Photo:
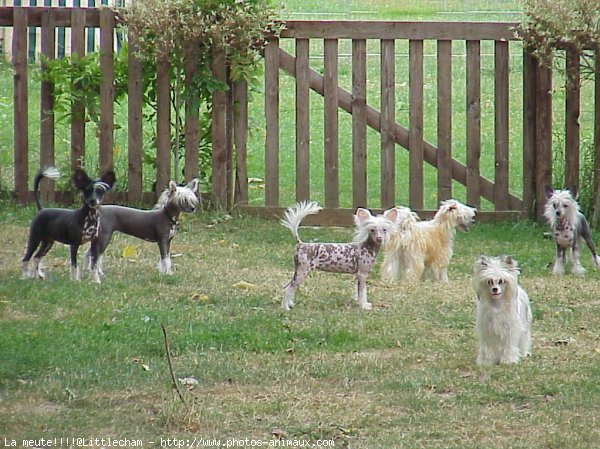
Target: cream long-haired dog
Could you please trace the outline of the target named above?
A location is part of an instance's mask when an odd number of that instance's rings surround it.
[[[519,270],[517,262],[510,256],[495,257],[481,256],[475,261],[474,272],[474,279],[477,295],[476,318],[476,333],[479,345],[477,360],[477,364],[487,366],[503,363],[516,363],[531,353],[531,331],[532,313],[528,295],[518,283]]]
[[[433,219],[426,221],[419,221],[414,213],[400,213],[396,231],[384,248],[385,253],[381,270],[383,279],[387,281],[414,281],[426,278],[444,282],[448,282],[448,267],[453,254],[453,245],[457,227],[466,232],[475,221],[476,209],[465,205],[456,200],[451,199],[442,202]]]

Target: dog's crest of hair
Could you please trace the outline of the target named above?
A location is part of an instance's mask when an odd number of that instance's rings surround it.
[[[493,257],[481,255],[476,261],[474,267],[474,271],[476,288],[479,292],[479,286],[484,284],[489,280],[502,280],[506,281],[510,289],[514,291],[518,284],[518,278],[520,271],[517,261],[510,256]]]
[[[174,181],[170,181],[168,186],[161,194],[154,208],[158,209],[165,206],[170,202],[172,202],[180,209],[196,209],[198,202],[198,198],[196,194],[198,183],[197,179],[191,180],[191,182],[184,186],[178,186]]]
[[[556,210],[559,205],[567,206],[567,220],[574,225],[578,220],[580,209],[579,205],[571,191],[567,189],[563,190],[553,190],[548,187],[546,188],[547,200],[544,211],[544,216],[552,228],[556,227],[558,220],[556,213]]]
[[[451,199],[442,201],[433,219],[434,222],[441,223],[443,222],[448,224],[448,226],[455,227],[459,225],[468,227],[468,223],[474,220],[476,213],[476,209],[470,206],[465,205],[454,199]]]

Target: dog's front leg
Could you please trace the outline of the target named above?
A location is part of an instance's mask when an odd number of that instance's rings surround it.
[[[367,297],[367,290],[366,281],[367,275],[359,272],[357,275],[357,296],[360,307],[365,310],[370,310],[373,308],[372,304],[368,302]]]
[[[159,269],[160,273],[168,275],[172,275],[173,273],[172,268],[172,264],[170,256],[170,240],[159,240],[158,243],[160,255]]]
[[[565,248],[557,244],[556,247],[556,252],[555,259],[552,272],[553,275],[564,275],[564,266],[566,254]]]
[[[71,280],[74,281],[80,281],[80,274],[79,269],[77,265],[77,254],[79,246],[80,245],[70,245],[70,249],[71,269]]]
[[[580,262],[579,253],[579,245],[577,237],[572,247],[572,258],[573,264],[571,270],[572,273],[576,275],[582,275],[585,273],[585,269],[582,266]]]
[[[91,247],[86,251],[85,256],[88,260],[90,272],[91,280],[93,282],[100,284],[101,282],[100,274],[98,266],[98,244],[96,240],[91,242]]]

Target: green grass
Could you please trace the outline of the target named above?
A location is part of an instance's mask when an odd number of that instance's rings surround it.
[[[351,298],[354,281],[348,276],[314,272],[301,286],[296,307],[287,314],[280,309],[281,288],[292,274],[293,237],[277,223],[243,216],[228,217],[203,211],[185,219],[173,245],[175,276],[167,277],[157,274],[157,246],[116,234],[105,257],[106,278],[102,285],[68,281],[68,248],[57,244],[45,259],[47,280],[20,280],[20,261],[33,208],[1,203],[0,212],[0,328],[0,437],[15,438],[77,436],[155,439],[160,437],[249,438],[268,440],[273,429],[281,429],[291,439],[333,439],[337,448],[596,448],[600,341],[595,330],[600,326],[596,288],[600,275],[591,269],[587,253],[583,263],[590,271],[583,277],[550,277],[547,267],[553,256],[552,242],[543,238],[544,228],[525,222],[475,226],[470,233],[458,235],[448,284],[417,283],[387,285],[379,280],[379,262],[369,278],[369,297],[375,308],[369,312],[360,310]],[[512,253],[522,267],[522,283],[531,297],[534,316],[532,357],[518,365],[481,369],[475,365],[474,302],[471,274],[473,261],[478,254]],[[183,392],[187,405],[183,406],[172,392],[160,325],[168,330],[175,376],[196,376],[199,386]],[[304,241],[348,241],[350,229],[306,229],[300,229]],[[134,256],[122,257],[126,245],[136,248]],[[241,289],[240,280],[251,285]]]

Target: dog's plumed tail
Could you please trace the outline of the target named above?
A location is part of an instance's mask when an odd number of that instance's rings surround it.
[[[287,209],[281,221],[282,225],[287,228],[290,229],[298,244],[302,242],[301,241],[298,233],[298,229],[302,221],[306,216],[318,213],[322,208],[315,202],[302,201]]]
[[[39,191],[38,191],[40,183],[43,178],[46,178],[54,180],[58,179],[60,176],[60,172],[54,167],[49,167],[43,170],[42,170],[35,176],[34,181],[34,196],[38,210],[39,212],[42,208],[39,197]]]

